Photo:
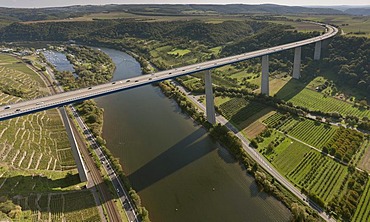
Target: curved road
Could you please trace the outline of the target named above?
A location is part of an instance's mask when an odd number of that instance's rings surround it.
[[[97,86],[71,91],[37,99],[26,101],[0,107],[0,121],[44,110],[69,104],[121,91],[126,90],[161,81],[173,78],[219,67],[266,55],[306,45],[324,40],[332,37],[337,34],[338,29],[329,25],[317,23],[318,24],[324,26],[326,31],[323,35],[300,41],[269,48],[246,53],[228,57],[177,68],[159,72],[149,75],[141,76],[111,83],[102,84]]]

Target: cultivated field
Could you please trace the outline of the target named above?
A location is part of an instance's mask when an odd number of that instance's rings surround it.
[[[248,120],[249,118],[258,113],[260,114],[259,118],[260,117],[271,111],[270,109],[266,110],[266,106],[262,104],[254,102],[249,102],[242,98],[232,98],[232,99],[220,105],[219,107],[223,115],[235,125],[238,129],[242,130],[250,124],[255,121],[255,117],[253,120]]]
[[[342,184],[347,173],[347,168],[318,152],[311,149],[305,145],[295,141],[293,141],[288,138],[284,138],[283,134],[274,133],[269,141],[280,141],[280,144],[274,148],[273,154],[269,153],[265,153],[266,156],[279,171],[295,184],[309,192],[318,196],[323,201],[327,203],[337,194],[339,193],[341,184]]]
[[[302,89],[297,95],[295,90],[285,90],[284,94],[280,92],[277,94],[278,98],[291,102],[295,105],[309,108],[309,109],[314,111],[333,112],[337,112],[344,115],[349,115],[361,117],[366,117],[370,118],[370,110],[363,109],[356,107],[352,104],[329,96],[324,95],[318,92],[308,89]]]
[[[353,222],[357,222],[368,221],[370,220],[370,182],[368,179],[366,186],[366,187],[362,195],[358,205],[359,207],[357,208],[355,213],[352,219]]]
[[[89,191],[71,193],[71,190],[79,190],[82,185],[79,179],[67,135],[58,110],[53,109],[0,122],[0,196],[4,195],[13,199],[13,203],[18,204],[23,208],[18,221],[96,221],[100,220],[92,195]],[[0,105],[9,104],[46,95],[49,93],[44,83],[40,77],[19,60],[8,55],[0,54]]]
[[[96,211],[95,203],[90,191],[81,191],[79,192],[56,193],[50,194],[35,194],[27,195],[23,196],[19,195],[13,198],[13,202],[20,205],[23,211],[20,220],[23,221],[100,221],[100,219],[97,209]]]
[[[321,123],[316,122],[311,120],[305,119],[303,121],[292,118],[290,118],[285,121],[286,122],[277,129],[287,133],[292,136],[300,140],[317,148],[322,149],[325,144],[333,137],[336,131],[336,127],[329,125]]]
[[[75,167],[68,139],[58,111],[55,109],[0,122],[0,160],[14,167],[21,169],[41,169],[58,170]],[[10,104],[25,99],[29,99],[45,95],[47,91],[44,83],[39,76],[18,60],[8,55],[1,55],[0,60],[0,75],[2,75],[0,82],[0,104]]]

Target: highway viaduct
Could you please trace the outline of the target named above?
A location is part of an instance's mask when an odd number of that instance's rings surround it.
[[[212,124],[216,123],[213,92],[212,87],[211,69],[212,69],[258,57],[262,57],[262,66],[261,89],[261,94],[269,95],[269,55],[275,53],[286,50],[294,49],[293,78],[300,79],[301,57],[302,46],[315,43],[314,60],[320,60],[322,41],[330,38],[334,36],[338,33],[338,29],[332,26],[325,24],[315,23],[325,27],[325,33],[319,36],[304,40],[246,53],[191,65],[159,72],[147,75],[117,81],[72,91],[56,94],[49,96],[7,105],[0,107],[0,121],[9,119],[29,114],[86,100],[138,87],[145,85],[199,72],[206,71],[205,76],[206,112],[207,121]],[[262,160],[257,160],[271,175],[278,175],[277,179],[293,193],[302,199],[302,196],[286,181],[279,174],[269,167],[264,166]],[[331,220],[322,214],[322,210],[314,205],[313,208],[318,211],[320,215],[326,220]],[[249,151],[250,155],[256,160],[255,156]],[[83,170],[79,169],[80,178]]]
[[[207,121],[213,124],[216,122],[215,118],[214,99],[212,89],[211,69],[239,62],[258,57],[262,57],[262,66],[261,93],[269,95],[269,55],[275,53],[286,50],[294,49],[293,78],[300,79],[301,57],[302,46],[315,43],[314,60],[319,60],[321,53],[321,42],[330,38],[337,34],[338,29],[330,25],[318,23],[317,24],[325,27],[325,33],[319,36],[300,41],[295,42],[255,51],[219,59],[213,60],[172,69],[132,78],[81,89],[57,94],[49,96],[7,105],[0,107],[0,121],[61,106],[114,93],[169,79],[175,78],[181,76],[193,74],[202,71],[206,71],[205,76],[206,112]]]

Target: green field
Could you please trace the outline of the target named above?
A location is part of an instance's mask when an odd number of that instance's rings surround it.
[[[0,196],[5,195],[12,199],[15,204],[19,204],[22,208],[20,221],[99,221],[100,217],[97,211],[93,197],[89,191],[68,193],[72,190],[79,190],[82,185],[77,174],[76,167],[65,128],[62,122],[58,109],[52,109],[0,122]],[[18,102],[25,99],[31,99],[49,94],[48,90],[41,78],[23,63],[17,59],[8,55],[0,54],[0,96],[0,105],[9,104]],[[54,193],[63,191],[63,193],[57,194]]]
[[[333,137],[336,131],[336,127],[306,119],[302,121],[297,120],[290,117],[284,124],[279,127],[280,130],[286,132],[290,135],[300,140],[317,148],[322,149],[325,144]]]
[[[81,191],[79,192],[56,193],[50,194],[34,194],[22,196],[17,196],[13,198],[13,202],[20,205],[22,208],[22,213],[19,221],[100,221],[100,217],[98,212],[95,206],[95,203],[90,191]]]
[[[237,128],[242,130],[243,129],[249,125],[246,121],[246,120],[251,117],[255,114],[261,111],[266,108],[266,106],[262,104],[254,102],[249,102],[242,98],[233,98],[221,104],[219,107],[223,116],[224,116],[234,124]]]
[[[366,187],[359,201],[358,207],[352,219],[352,222],[356,222],[369,221],[370,219],[370,182],[368,179],[366,186]]]
[[[340,188],[347,174],[347,168],[340,164],[303,144],[285,137],[282,133],[273,132],[270,137],[264,138],[263,142],[259,143],[259,151],[263,153],[268,160],[277,168],[277,170],[287,177],[291,181],[298,186],[313,194],[317,195],[323,202],[328,203],[334,196],[340,192]],[[273,152],[267,152],[265,148],[272,143],[277,144],[277,146],[273,148]]]
[[[175,49],[169,52],[167,52],[167,54],[176,56],[177,57],[181,57],[191,52],[189,49]]]
[[[336,25],[343,29],[345,35],[370,37],[370,16],[364,16],[342,15],[302,15],[304,14],[297,16],[293,15],[285,17],[296,19],[305,19],[309,20],[322,22]],[[361,32],[365,32],[365,34],[354,34],[359,31]]]
[[[310,110],[317,111],[329,112],[330,113],[337,112],[344,115],[349,115],[361,117],[366,117],[370,118],[370,110],[366,109],[361,109],[357,107],[350,103],[328,96],[326,96],[318,92],[308,89],[302,89],[298,94],[294,94],[297,92],[294,90],[285,90],[286,92],[284,94],[280,92],[277,94],[278,98],[291,102],[295,105],[309,108]]]

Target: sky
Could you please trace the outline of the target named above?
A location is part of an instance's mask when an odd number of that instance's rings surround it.
[[[18,7],[28,8],[49,7],[53,7],[73,5],[84,5],[89,4],[93,5],[116,4],[232,4],[236,3],[249,4],[262,4],[267,3],[285,5],[348,5],[370,5],[370,0],[297,0],[268,0],[264,1],[252,0],[0,0],[0,7]]]

